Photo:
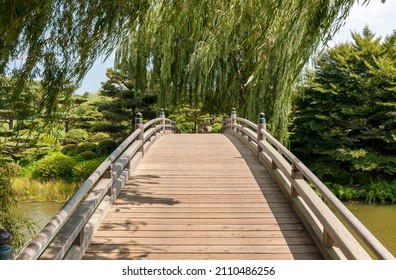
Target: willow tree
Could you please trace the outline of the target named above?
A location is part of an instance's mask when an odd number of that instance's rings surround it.
[[[284,136],[290,101],[290,90],[304,65],[321,41],[326,41],[340,26],[353,4],[353,0],[213,0],[209,1],[195,0],[131,0],[127,1],[99,0],[76,1],[70,0],[38,0],[26,1],[2,0],[0,7],[0,74],[18,76],[13,98],[17,98],[28,80],[40,78],[47,92],[43,102],[49,116],[55,110],[58,99],[69,96],[63,89],[63,84],[79,83],[98,57],[109,55],[118,46],[117,61],[129,61],[128,71],[134,78],[137,91],[144,92],[159,84],[161,105],[204,102],[206,108],[213,110],[228,110],[233,106],[238,107],[240,115],[255,119],[258,112],[264,110],[270,120],[272,130],[278,136]]]

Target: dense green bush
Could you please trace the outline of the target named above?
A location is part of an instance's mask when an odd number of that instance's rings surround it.
[[[37,162],[32,173],[33,178],[42,180],[57,179],[72,180],[72,171],[74,164],[74,162],[72,158],[66,155],[59,153],[55,153],[47,156]]]
[[[96,153],[97,151],[98,146],[94,143],[90,142],[84,142],[79,144],[76,149],[77,154],[79,154],[83,152],[90,151]]]
[[[98,143],[98,150],[97,150],[99,155],[106,155],[106,156],[112,153],[118,146],[117,142],[112,140],[103,140]]]
[[[77,149],[77,145],[75,144],[68,144],[64,146],[63,146],[61,150],[62,153],[69,156],[73,156],[78,154]]]
[[[64,143],[67,144],[72,143],[77,144],[83,142],[85,142],[89,140],[89,136],[88,132],[82,129],[72,129],[67,132],[64,139]]]
[[[75,159],[80,162],[81,161],[86,161],[91,160],[97,158],[97,156],[95,152],[91,151],[85,151],[83,152],[78,154]]]
[[[222,125],[221,123],[214,123],[212,126],[211,134],[212,133],[219,133],[221,131]]]
[[[0,228],[6,229],[12,236],[11,245],[16,253],[22,248],[26,241],[26,230],[30,234],[34,231],[35,227],[34,223],[29,219],[24,217],[17,209],[17,202],[15,192],[12,187],[12,182],[19,173],[21,168],[15,164],[8,164],[0,161]]]
[[[364,187],[364,192],[365,198],[367,203],[372,204],[374,204],[378,202],[384,203],[386,202],[390,202],[395,203],[396,201],[396,181],[390,182],[383,181],[379,181],[377,182],[372,182]]]
[[[73,177],[75,181],[79,181],[86,180],[96,169],[103,161],[105,159],[103,157],[99,158],[98,158],[87,161],[83,161],[77,164],[73,167]]]
[[[110,135],[104,132],[98,132],[94,134],[90,137],[90,141],[95,142],[101,142],[99,141],[110,139]]]

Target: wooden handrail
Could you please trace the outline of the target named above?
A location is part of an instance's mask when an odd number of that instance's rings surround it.
[[[17,259],[24,260],[29,260],[43,258],[60,259],[64,258],[72,246],[76,244],[80,246],[88,241],[83,238],[84,230],[90,219],[106,196],[111,197],[108,203],[114,202],[114,189],[118,190],[123,186],[119,186],[117,180],[123,176],[129,176],[124,173],[127,168],[130,173],[132,169],[131,163],[135,160],[134,165],[137,165],[143,155],[138,153],[138,149],[144,149],[146,143],[150,141],[150,146],[160,137],[165,130],[176,132],[176,127],[175,122],[163,116],[149,121],[149,125],[136,128],[134,132],[119,145],[89,177],[79,188],[60,210],[37,235],[23,251],[18,255]],[[163,124],[153,129],[151,137],[143,138],[145,130],[153,124],[159,122]],[[70,230],[66,229],[71,222],[75,222]],[[76,221],[82,217],[82,221]],[[64,242],[62,245],[58,242]]]
[[[334,219],[333,211],[342,217],[351,228],[352,232],[357,235],[375,256],[380,259],[396,259],[372,234],[345,206],[300,160],[265,129],[248,120],[236,116],[234,109],[233,113],[223,126],[223,132],[230,133],[242,139],[252,150],[256,151],[259,158],[266,167],[271,175],[278,183],[285,194],[292,203],[293,208],[299,208],[297,212],[313,215],[310,224],[319,223],[322,236],[317,236],[315,241],[322,243],[318,244],[324,255],[332,256],[336,255],[340,258],[363,259],[370,258],[368,253],[356,240],[346,227],[338,221]],[[314,192],[307,182],[311,183],[320,194],[325,202],[322,201]],[[343,255],[338,251],[329,248],[339,246]],[[332,207],[331,211],[326,202]],[[312,233],[316,232],[312,227]]]

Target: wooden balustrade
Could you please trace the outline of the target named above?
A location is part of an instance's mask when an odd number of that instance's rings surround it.
[[[93,235],[120,192],[126,181],[131,173],[136,167],[144,155],[147,151],[157,139],[166,133],[176,131],[175,121],[165,118],[165,115],[161,109],[160,117],[143,124],[142,114],[137,114],[135,131],[112,153],[105,160],[90,176],[80,187],[72,197],[31,242],[19,255],[17,259],[27,260],[32,259],[80,259],[88,246]]]
[[[379,259],[396,259],[341,202],[303,163],[266,130],[266,122],[263,112],[259,117],[258,124],[236,116],[235,108],[233,109],[230,117],[225,123],[222,131],[233,135],[239,138],[248,145],[250,149],[257,153],[259,160],[264,164],[291,204],[304,223],[324,257],[330,259],[371,259],[371,255],[375,255]],[[354,236],[358,236],[368,249],[364,248]],[[349,226],[349,230],[337,217],[341,217]]]

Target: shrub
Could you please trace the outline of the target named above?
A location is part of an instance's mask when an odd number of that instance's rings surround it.
[[[378,202],[384,203],[388,201],[394,203],[396,202],[396,181],[391,182],[383,181],[379,181],[375,182],[372,182],[364,187],[364,189],[366,196],[366,202],[369,204],[374,204]]]
[[[34,169],[32,173],[33,178],[42,180],[59,179],[70,180],[72,177],[72,171],[74,163],[73,159],[68,156],[59,153],[55,153],[47,156],[37,162]]]
[[[212,133],[219,133],[221,131],[222,125],[221,123],[214,123],[212,126],[211,134]]]
[[[104,140],[98,143],[98,154],[101,155],[106,155],[106,156],[112,153],[118,146],[117,142],[116,142],[112,140]]]
[[[76,154],[79,154],[84,152],[89,151],[96,153],[97,151],[98,146],[94,143],[90,142],[84,142],[79,144],[76,149]]]
[[[95,134],[91,136],[90,140],[93,142],[99,142],[103,140],[106,140],[110,138],[110,135],[104,132],[99,132],[95,133]]]
[[[85,151],[77,155],[76,160],[79,161],[86,161],[94,159],[97,157],[96,153],[92,151]]]
[[[98,158],[87,161],[84,161],[77,164],[73,167],[73,178],[75,181],[79,181],[86,180],[96,169],[103,161],[103,156],[102,158]]]
[[[78,154],[77,151],[77,145],[75,144],[68,144],[64,146],[61,151],[62,153],[69,156],[73,156]]]
[[[78,144],[79,143],[88,141],[89,137],[89,133],[82,129],[72,129],[67,132],[64,139],[64,143],[69,144],[67,143],[71,143]]]

